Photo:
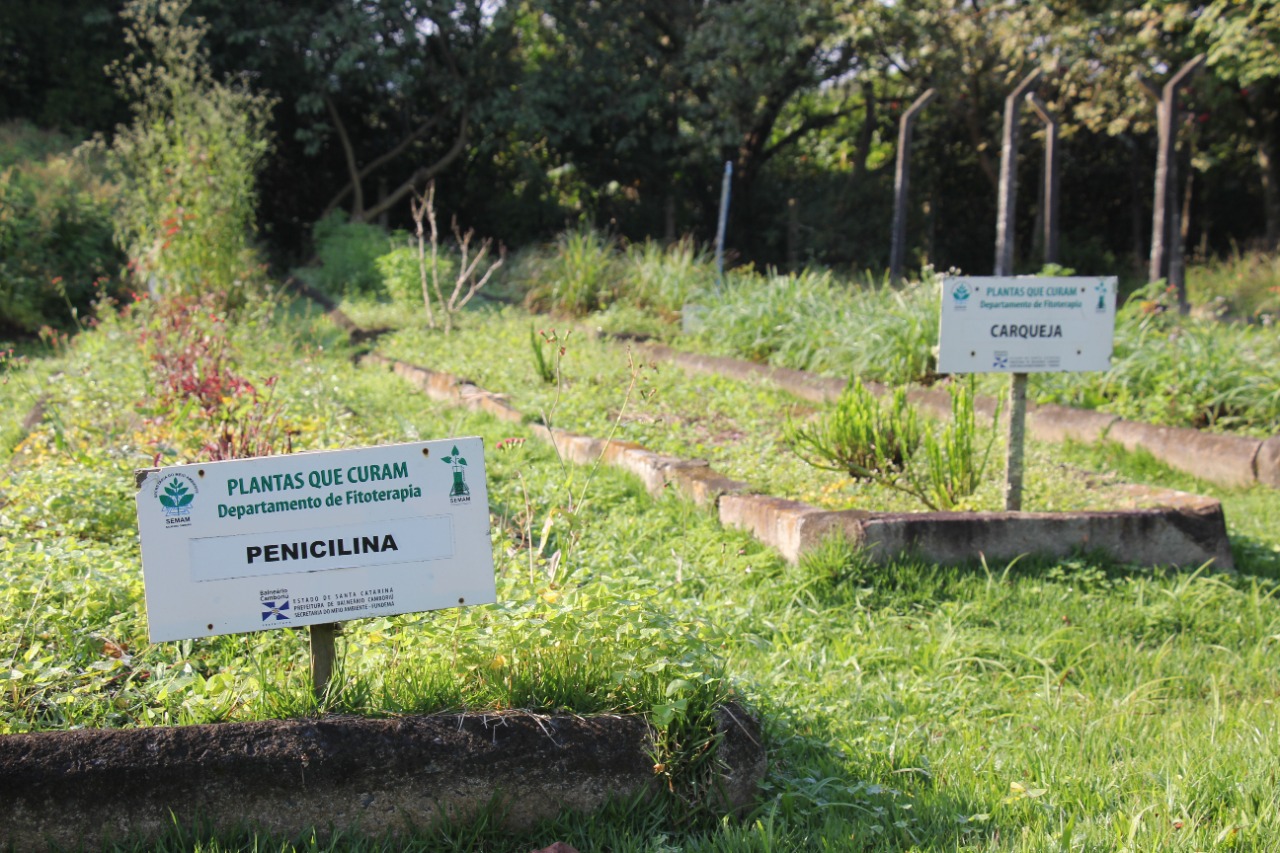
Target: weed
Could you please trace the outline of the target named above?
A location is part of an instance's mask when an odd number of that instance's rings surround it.
[[[797,425],[789,420],[784,439],[802,459],[813,466],[846,473],[855,479],[880,479],[890,482],[900,476],[920,444],[922,432],[916,411],[908,404],[904,387],[896,389],[887,405],[869,391],[858,378],[840,396],[831,412],[811,425]]]
[[[565,353],[565,347],[561,345],[552,358],[547,357],[545,348],[549,346],[556,349],[555,330],[549,336],[545,332],[535,331],[534,325],[530,325],[529,332],[533,364],[538,378],[545,384],[556,384],[559,371],[559,364]]]

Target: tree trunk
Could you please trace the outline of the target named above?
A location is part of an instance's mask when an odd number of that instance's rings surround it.
[[[1264,244],[1266,251],[1273,252],[1280,248],[1280,145],[1277,145],[1277,121],[1264,122],[1258,141],[1257,160],[1261,174],[1265,219]]]
[[[340,141],[354,197],[351,215],[352,220],[363,220],[364,210],[364,202],[360,172],[356,164],[354,151],[345,127],[331,98],[325,96],[325,103]]]

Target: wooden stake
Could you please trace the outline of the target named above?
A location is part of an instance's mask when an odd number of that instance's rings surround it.
[[[1026,405],[1026,396],[1028,373],[1012,373],[1009,394],[1009,417],[1006,465],[1005,511],[1022,511]]]
[[[318,700],[322,700],[326,694],[336,659],[335,638],[338,632],[337,623],[310,625],[309,632],[310,636],[311,672],[314,694]]]

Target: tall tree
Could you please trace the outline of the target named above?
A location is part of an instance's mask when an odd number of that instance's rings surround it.
[[[294,153],[326,163],[320,174],[341,173],[325,183],[327,194],[319,213],[344,206],[355,220],[371,220],[393,208],[458,161],[467,149],[480,103],[494,89],[494,76],[503,63],[502,24],[506,17],[483,0],[356,0],[340,3],[323,0],[254,0],[201,0],[200,9],[215,20],[215,29],[224,36],[225,60],[255,72],[263,86],[279,93],[292,113],[292,138],[299,148]]]
[[[1217,103],[1241,114],[1252,143],[1261,181],[1265,222],[1264,238],[1266,249],[1274,251],[1280,244],[1280,0],[1257,0],[1247,3],[1212,0],[1196,16],[1193,34],[1207,52],[1208,65],[1216,77],[1229,86]]]

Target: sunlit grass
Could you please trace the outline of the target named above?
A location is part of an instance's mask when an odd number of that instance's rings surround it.
[[[587,485],[588,469],[566,468],[533,439],[498,452],[497,440],[527,432],[422,398],[386,371],[355,366],[327,322],[303,310],[282,324],[243,329],[243,371],[252,376],[280,373],[287,411],[307,449],[475,433],[487,438],[501,605],[351,623],[341,640],[340,690],[322,708],[309,699],[304,635],[285,631],[150,646],[146,642],[132,506],[132,469],[154,452],[156,433],[131,405],[148,381],[127,328],[87,334],[56,367],[62,378],[50,386],[55,415],[30,436],[1,485],[0,721],[9,730],[242,719],[333,710],[378,714],[476,706],[623,708],[654,714],[674,677],[731,690],[763,713],[771,765],[760,802],[743,820],[677,819],[660,807],[618,804],[594,816],[566,815],[527,832],[506,832],[492,820],[428,828],[395,843],[344,832],[290,839],[175,831],[161,849],[455,849],[503,853],[566,841],[583,851],[976,850],[1273,850],[1280,839],[1277,785],[1280,608],[1271,563],[1239,560],[1240,575],[1130,568],[1085,558],[949,567],[904,560],[877,567],[835,542],[795,566],[672,494],[652,500],[634,479],[602,467],[589,482],[587,507],[553,525],[549,542],[569,555],[557,582],[545,557],[527,548],[566,493]],[[630,372],[623,349],[569,337],[562,397],[535,378],[526,317],[470,311],[448,341],[407,331],[384,344],[398,355],[434,366],[454,352],[450,369],[590,431],[607,426],[621,409]],[[675,370],[642,366],[643,380],[623,416],[623,434],[651,439],[662,430],[691,446],[743,445],[771,467],[776,446],[756,437],[786,404],[772,389],[712,380],[683,390]],[[1273,492],[1215,490],[1227,505],[1232,534],[1259,554],[1280,552]],[[1065,447],[1053,452],[1066,464],[1166,486],[1200,487],[1148,459],[1111,448]],[[671,419],[646,425],[645,413]]]

